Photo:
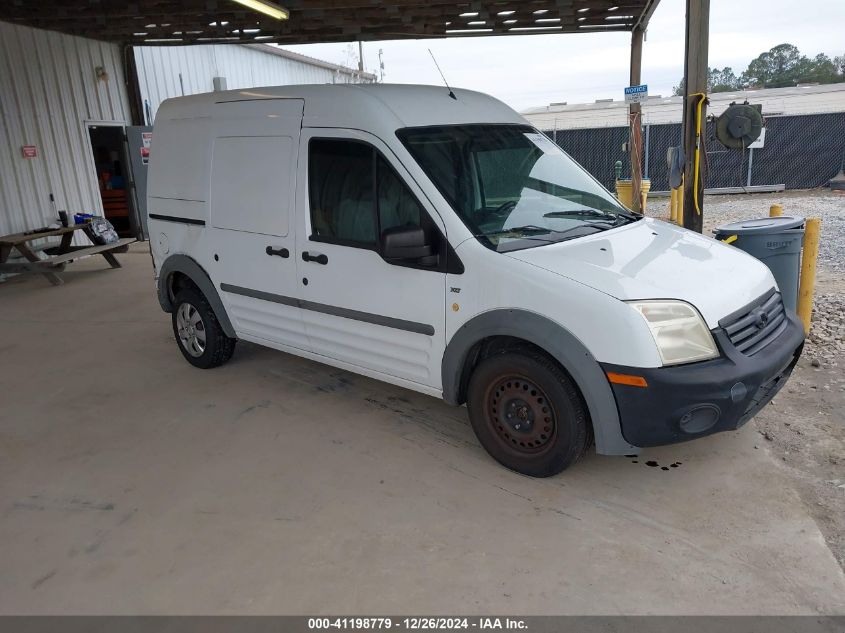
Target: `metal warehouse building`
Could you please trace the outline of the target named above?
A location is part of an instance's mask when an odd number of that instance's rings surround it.
[[[707,123],[704,136],[706,189],[727,191],[775,191],[783,189],[805,189],[825,186],[840,170],[845,153],[845,83],[824,85],[809,85],[774,89],[746,90],[709,94],[709,114],[718,116],[733,102],[747,102],[761,105],[765,123],[764,133],[757,142],[742,152],[728,150],[715,140],[712,121]],[[601,100],[587,104],[554,104],[524,111],[523,116],[548,135],[606,186],[612,188],[615,180],[614,165],[617,160],[623,161],[623,177],[629,176],[627,156],[623,146],[630,138],[627,104],[623,101]],[[654,96],[642,103],[644,175],[651,179],[651,192],[667,194],[669,187],[666,151],[682,143],[683,98]]]
[[[0,182],[0,235],[47,226],[56,217],[49,195],[54,195],[56,209],[105,215],[123,234],[141,236],[144,198],[134,194],[133,184],[144,190],[150,125],[160,102],[169,97],[213,91],[215,85],[235,89],[267,85],[373,82],[373,75],[303,56],[265,44],[225,44],[184,47],[131,47],[0,22]]]
[[[762,105],[763,116],[783,116],[845,112],[845,83],[814,85],[769,89],[743,90],[709,94],[709,113],[718,116],[733,102],[741,103],[745,101]],[[525,110],[521,113],[533,124],[542,130],[593,128],[628,125],[628,103],[611,99],[581,104],[554,103]],[[681,122],[683,111],[683,98],[679,96],[665,97],[655,94],[642,103],[642,123],[661,124]]]

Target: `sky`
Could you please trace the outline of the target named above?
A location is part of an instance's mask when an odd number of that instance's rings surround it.
[[[430,47],[451,86],[488,92],[519,110],[556,102],[581,103],[610,98],[621,100],[629,77],[630,33],[579,33],[563,34],[371,42],[364,43],[365,70],[375,72],[378,66],[378,51],[382,48],[385,67],[385,82],[442,84],[442,80],[428,52]],[[822,52],[832,57],[845,54],[845,0],[711,0],[709,66],[721,68],[730,65],[738,75],[754,57],[776,45],[787,42],[795,45],[808,57]],[[649,25],[643,50],[642,81],[649,85],[649,94],[668,96],[683,75],[685,0],[661,0]],[[284,48],[332,62],[357,66],[357,44],[311,44]]]

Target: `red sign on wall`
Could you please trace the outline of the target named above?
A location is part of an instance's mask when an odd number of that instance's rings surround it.
[[[37,149],[35,145],[25,145],[21,147],[22,153],[23,158],[27,159],[31,159],[37,157]]]

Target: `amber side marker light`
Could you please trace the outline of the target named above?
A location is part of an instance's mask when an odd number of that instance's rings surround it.
[[[649,386],[645,378],[638,376],[623,374],[612,372],[606,372],[607,377],[611,383],[645,388]]]

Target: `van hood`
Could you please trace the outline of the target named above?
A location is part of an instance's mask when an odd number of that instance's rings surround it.
[[[672,224],[646,218],[630,224],[578,239],[511,252],[505,255],[571,279],[622,300],[663,299],[678,299],[688,302],[698,309],[711,329],[717,327],[719,320],[746,305],[777,285],[768,268],[758,260],[736,248]]]

